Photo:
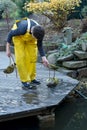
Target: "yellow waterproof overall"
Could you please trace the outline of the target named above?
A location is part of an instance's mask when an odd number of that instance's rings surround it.
[[[15,54],[16,63],[18,72],[20,77],[20,80],[23,82],[30,82],[34,79],[36,78],[36,69],[37,53],[37,40],[33,37],[32,37],[31,33],[30,35],[28,30],[26,33],[27,34],[16,36],[14,36],[13,39]],[[15,23],[12,29],[12,30],[17,28],[17,26]]]

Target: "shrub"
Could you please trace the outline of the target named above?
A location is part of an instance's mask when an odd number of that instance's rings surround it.
[[[27,11],[31,11],[35,13],[40,13],[48,17],[56,27],[56,28],[60,29],[65,26],[65,24],[67,20],[67,16],[69,13],[69,11],[74,9],[76,7],[74,6],[79,6],[79,5],[81,1],[79,0],[50,0],[47,2],[34,2],[26,3],[25,5],[25,9],[27,9]]]

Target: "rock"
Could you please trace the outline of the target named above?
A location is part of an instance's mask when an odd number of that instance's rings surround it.
[[[87,52],[81,51],[74,51],[74,54],[80,59],[87,59]]]
[[[64,63],[63,61],[63,66],[70,69],[76,69],[80,68],[85,67],[87,66],[87,61],[65,61]]]
[[[87,43],[82,43],[82,49],[83,51],[87,51]]]
[[[87,77],[87,67],[83,68],[77,70],[78,74],[78,78],[80,78]]]
[[[74,59],[74,55],[73,54],[69,54],[71,55],[64,56],[57,59],[57,63],[58,62],[68,61]]]
[[[55,64],[56,62],[56,57],[57,53],[52,53],[54,54],[50,54],[47,58],[50,64]]]

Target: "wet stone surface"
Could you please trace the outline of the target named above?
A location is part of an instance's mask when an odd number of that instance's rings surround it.
[[[34,88],[27,90],[23,89],[19,77],[16,77],[16,75],[15,71],[12,73],[7,75],[3,73],[3,69],[8,63],[7,64],[8,60],[7,58],[4,62],[7,62],[2,67],[0,70],[0,121],[7,117],[7,119],[10,115],[14,117],[15,112],[17,117],[18,116],[17,113],[25,114],[24,113],[24,112],[31,113],[39,111],[48,107],[54,106],[59,104],[77,85],[78,83],[78,81],[69,77],[58,72],[56,72],[56,76],[59,80],[59,82],[57,86],[55,87],[50,87],[52,88],[47,87],[46,83],[47,79],[49,76],[49,72],[47,68],[46,68],[42,65],[38,63],[37,64],[37,79],[41,81],[41,84],[37,86]],[[1,59],[2,61],[2,62],[0,61],[2,64],[4,59]],[[52,76],[53,75],[53,71],[51,71]],[[3,58],[5,57],[6,58],[4,54]],[[1,57],[1,54],[0,56]]]

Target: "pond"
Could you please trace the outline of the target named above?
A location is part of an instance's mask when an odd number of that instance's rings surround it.
[[[82,98],[77,98],[75,99],[67,99],[63,101],[60,105],[56,107],[55,112],[56,117],[55,120],[55,125],[53,127],[49,126],[51,127],[45,126],[40,128],[39,125],[39,121],[36,117],[32,116],[34,117],[30,117],[19,119],[17,119],[12,121],[8,121],[1,123],[0,124],[0,129],[18,130],[49,130],[47,129],[52,130],[87,130],[87,100],[86,100]]]
[[[60,105],[62,106],[59,106],[56,110],[56,122],[54,130],[87,130],[87,100],[83,99],[76,99],[73,101],[65,102]]]

